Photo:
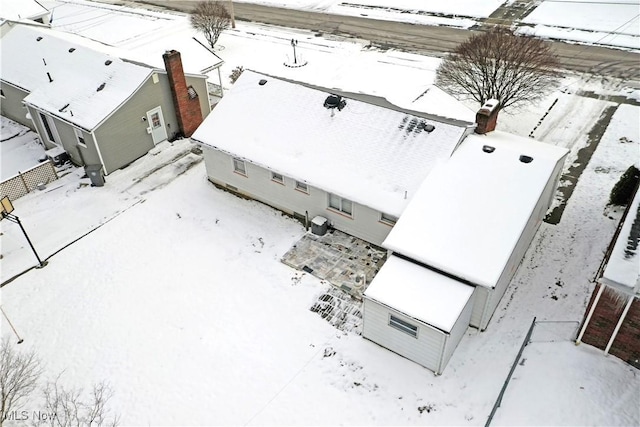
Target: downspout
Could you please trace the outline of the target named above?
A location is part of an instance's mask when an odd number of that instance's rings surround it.
[[[605,354],[608,354],[611,347],[628,312],[634,299],[634,296],[630,296],[628,303],[627,303],[623,312],[621,316],[605,349]]]
[[[105,175],[108,175],[109,171],[108,172],[107,167],[103,159],[100,148],[99,149],[98,141],[95,134],[95,130],[94,129],[91,133],[92,137],[98,156],[103,167],[103,171]]]
[[[579,345],[589,323],[593,314],[598,303],[605,286],[604,284],[600,284],[600,287],[593,302],[588,314],[577,338],[575,344]]]
[[[223,94],[224,92],[222,84],[221,70],[221,67],[218,67],[217,69],[218,73],[220,88],[220,97],[221,99],[224,95]]]
[[[441,375],[443,370],[443,363],[444,355],[448,342],[448,340],[450,336],[449,334],[444,334],[444,342],[442,348],[441,346],[441,351],[437,370],[435,373],[436,377],[437,376]]]

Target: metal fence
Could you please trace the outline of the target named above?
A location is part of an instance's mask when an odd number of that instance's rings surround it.
[[[0,182],[0,198],[8,195],[11,200],[15,200],[38,188],[39,185],[45,185],[58,179],[58,176],[53,163],[50,159],[32,168],[18,174],[4,181]]]

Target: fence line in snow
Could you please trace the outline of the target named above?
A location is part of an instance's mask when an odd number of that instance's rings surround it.
[[[8,195],[11,200],[15,200],[33,191],[41,184],[47,184],[58,179],[58,177],[53,163],[50,159],[45,162],[39,164],[6,180],[0,182],[0,198]]]
[[[492,420],[499,406],[500,407],[503,396],[514,372],[516,367],[519,362],[525,347],[529,344],[532,333],[536,324],[536,318],[534,317],[531,324],[529,329],[525,337],[518,353],[514,361],[507,377],[500,392],[491,412],[485,425],[485,427],[490,426]]]

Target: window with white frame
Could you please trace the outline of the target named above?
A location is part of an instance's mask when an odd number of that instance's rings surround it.
[[[273,173],[272,171],[271,176],[272,181],[282,184],[284,184],[284,176],[281,174],[274,172]]]
[[[417,338],[418,327],[399,318],[393,315],[390,315],[389,320],[389,326],[390,326],[415,338]]]
[[[237,158],[233,158],[233,162],[234,172],[247,176],[245,162],[242,160]]]
[[[398,219],[397,217],[381,212],[380,217],[380,221],[386,224],[391,225],[395,225]]]
[[[329,208],[336,210],[344,214],[351,216],[353,213],[353,204],[350,200],[343,198],[329,192],[329,198],[328,202]]]
[[[296,181],[295,187],[296,189],[305,193],[309,193],[308,187],[307,184],[299,181]]]
[[[74,128],[74,132],[75,134],[79,145],[86,146],[85,140],[82,132],[80,129]]]

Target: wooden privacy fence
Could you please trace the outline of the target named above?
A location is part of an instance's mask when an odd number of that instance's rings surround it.
[[[16,200],[34,190],[41,184],[47,184],[58,179],[58,177],[53,163],[50,159],[24,172],[20,172],[16,175],[4,181],[0,182],[0,198],[7,196],[12,200]]]

